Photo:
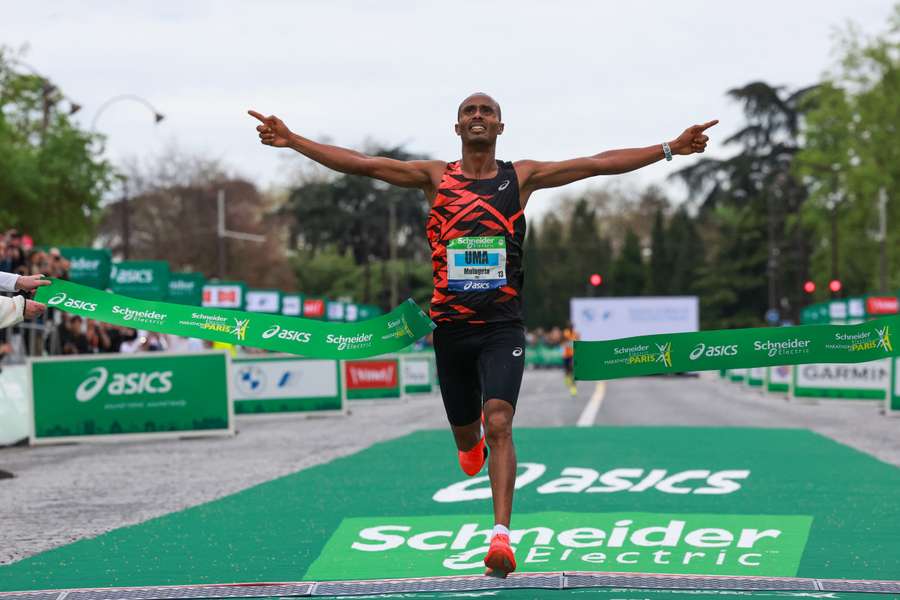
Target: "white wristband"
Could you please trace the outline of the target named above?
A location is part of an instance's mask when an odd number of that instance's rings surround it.
[[[673,157],[671,150],[668,144],[669,143],[663,142],[662,147],[665,157],[666,161],[671,161]]]

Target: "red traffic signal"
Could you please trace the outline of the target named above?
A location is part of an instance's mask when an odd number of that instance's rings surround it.
[[[810,280],[808,280],[804,283],[803,288],[804,292],[808,294],[811,294],[815,292],[816,286],[814,282]]]
[[[600,286],[602,283],[602,276],[596,273],[595,273],[590,276],[589,280],[591,285],[595,287]]]
[[[842,285],[840,281],[836,279],[829,281],[829,288],[831,292],[835,293],[839,292],[842,288]]]

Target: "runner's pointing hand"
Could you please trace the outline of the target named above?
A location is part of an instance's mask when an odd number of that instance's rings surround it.
[[[686,155],[704,152],[709,138],[704,132],[711,127],[720,122],[716,119],[705,123],[692,126],[687,129],[673,142],[669,145],[673,154]]]
[[[262,144],[278,147],[288,147],[291,136],[291,132],[284,122],[273,115],[265,116],[253,110],[248,110],[248,114],[259,120],[262,124],[256,127]]]

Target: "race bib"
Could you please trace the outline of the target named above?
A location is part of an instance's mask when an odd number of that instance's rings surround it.
[[[506,272],[506,239],[502,236],[479,236],[477,237],[462,237],[451,240],[447,246],[448,286],[449,291],[464,291],[469,292],[488,291],[507,285]]]

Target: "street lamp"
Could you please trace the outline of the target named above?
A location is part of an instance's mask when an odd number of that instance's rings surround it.
[[[139,96],[132,94],[123,94],[111,98],[104,102],[97,110],[92,120],[90,131],[96,131],[96,125],[100,117],[109,106],[120,101],[132,101],[143,105],[153,113],[155,125],[163,120],[166,117],[161,113],[147,100]]]
[[[71,116],[78,112],[82,106],[63,95],[57,87],[46,77],[33,66],[19,59],[13,59],[11,62],[16,65],[24,68],[41,81],[42,109],[43,116],[42,118],[41,137],[42,143],[49,125],[50,119],[50,113],[53,106],[61,100],[66,100],[69,105],[69,109],[68,114]]]
[[[147,100],[139,96],[132,94],[123,94],[108,99],[97,109],[92,120],[90,130],[96,134],[96,126],[100,117],[109,106],[120,101],[130,101],[139,103],[149,109],[153,115],[154,119],[154,125],[160,123],[165,117]],[[123,258],[128,260],[130,252],[130,212],[128,200],[127,185],[123,176],[122,216],[122,246]]]

